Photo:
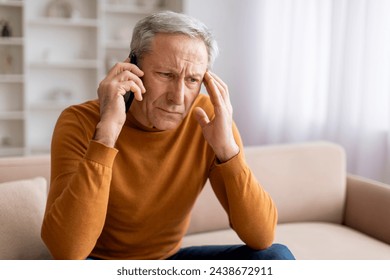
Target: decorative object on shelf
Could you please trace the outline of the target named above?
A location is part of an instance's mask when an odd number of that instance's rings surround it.
[[[13,58],[11,54],[9,52],[7,55],[6,53],[5,60],[5,73],[8,74],[12,74],[13,72]]]
[[[109,4],[118,5],[133,6],[137,6],[139,1],[140,0],[110,0]]]
[[[7,136],[2,136],[1,139],[1,146],[3,147],[7,147],[11,146],[11,137]]]
[[[145,8],[151,8],[149,9],[160,7],[161,5],[161,1],[159,0],[137,0],[138,7],[139,6]]]
[[[14,69],[13,68],[14,66],[12,53],[11,55],[7,50],[5,51],[0,53],[1,60],[1,64],[0,73],[3,74],[12,74]]]
[[[49,99],[53,101],[60,102],[65,102],[71,100],[73,96],[72,91],[64,88],[58,88],[53,90],[52,90],[50,94],[49,95]]]
[[[66,0],[53,0],[48,3],[48,4],[46,8],[46,16],[54,18],[71,18],[77,14],[79,14],[79,12],[75,10],[71,2],[70,2]]]
[[[12,31],[8,21],[2,21],[1,36],[2,37],[11,37],[12,35]]]

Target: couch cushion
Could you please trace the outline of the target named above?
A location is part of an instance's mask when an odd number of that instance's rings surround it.
[[[292,223],[277,226],[276,241],[285,244],[292,250],[298,259],[326,259],[330,260],[339,259],[354,259],[358,260],[381,259],[390,260],[390,245],[387,244],[350,228],[342,225],[327,223]]]
[[[328,223],[292,223],[279,225],[278,224],[275,243],[279,243],[287,245],[297,259],[306,260],[314,260],[325,259],[332,260],[355,259],[359,260],[380,259],[390,260],[390,245],[386,244],[352,229],[341,225]],[[242,244],[242,242],[233,230],[220,230],[212,232],[187,235],[183,240],[183,247],[192,246],[220,244]]]
[[[214,231],[206,232],[191,234],[185,236],[182,241],[182,247],[196,246],[209,245],[222,245],[239,244],[243,244],[243,243],[234,231],[230,229],[225,229],[219,230]]]
[[[0,259],[43,259],[50,258],[48,251],[41,240],[40,233],[42,221],[44,213],[47,196],[47,184],[45,179],[41,177],[37,178],[1,183],[0,186]]]
[[[270,194],[274,200],[278,208],[279,218],[279,223],[292,222],[315,221],[341,223],[343,217],[346,189],[346,166],[344,150],[338,145],[326,142],[313,142],[311,143],[288,144],[282,145],[254,147],[246,147],[245,151],[247,162],[256,177],[263,186]]]

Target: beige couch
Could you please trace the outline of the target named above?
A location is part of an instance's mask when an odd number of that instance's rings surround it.
[[[257,147],[246,147],[245,152],[247,160],[258,179],[273,197],[279,209],[279,220],[275,242],[286,244],[293,252],[297,259],[390,259],[390,186],[346,174],[346,162],[344,150],[338,145],[325,142],[308,143]],[[51,257],[40,239],[40,229],[47,192],[46,181],[49,180],[50,159],[48,155],[20,158],[0,158],[0,183],[0,194],[0,259],[43,259]],[[194,209],[189,231],[183,242],[183,246],[206,244],[221,244],[242,243],[229,227],[226,215],[216,200],[208,183]],[[31,179],[41,175],[43,178]],[[17,182],[9,181],[22,180]]]

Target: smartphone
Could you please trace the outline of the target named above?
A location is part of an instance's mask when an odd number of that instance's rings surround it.
[[[126,114],[130,108],[131,105],[134,98],[134,93],[132,91],[128,91],[124,96],[125,108]],[[130,63],[137,65],[137,59],[136,55],[132,52],[130,52],[129,57],[130,59]]]

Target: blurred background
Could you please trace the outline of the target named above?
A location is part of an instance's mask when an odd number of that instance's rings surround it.
[[[49,152],[52,129],[59,114],[66,106],[95,98],[97,85],[112,64],[127,57],[132,28],[138,20],[154,11],[167,9],[185,13],[198,18],[212,29],[219,43],[220,53],[212,69],[228,84],[234,110],[234,117],[246,146],[326,140],[341,144],[347,152],[349,172],[390,183],[390,0],[124,0],[38,0],[32,1],[0,0],[0,156],[28,155]]]
[[[304,0],[210,1],[189,1],[188,9],[189,13],[199,18],[215,30],[221,49],[221,55],[215,65],[215,72],[220,73],[229,85],[234,109],[234,116],[246,145],[257,145],[318,140],[327,140],[341,144],[347,151],[349,171],[382,181],[390,182],[390,16],[390,0]]]

